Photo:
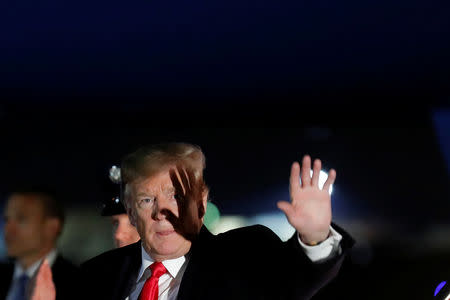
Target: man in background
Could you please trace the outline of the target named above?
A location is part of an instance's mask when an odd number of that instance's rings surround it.
[[[128,216],[122,203],[120,202],[119,197],[114,197],[109,200],[104,202],[102,208],[101,215],[110,217],[111,222],[112,226],[113,237],[114,243],[116,248],[122,247],[136,242],[140,240],[139,234],[134,226],[130,222]]]
[[[61,255],[57,249],[57,242],[63,230],[65,215],[62,206],[57,200],[54,194],[46,189],[33,187],[14,191],[8,198],[4,212],[4,232],[7,254],[11,262],[0,266],[0,299],[13,300],[26,300],[33,287],[33,281],[43,261],[51,267],[56,293],[56,299],[75,299],[77,294],[74,285],[78,280],[79,268]]]

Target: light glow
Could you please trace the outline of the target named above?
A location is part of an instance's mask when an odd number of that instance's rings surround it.
[[[328,173],[324,172],[326,171],[321,170],[319,174],[319,180],[318,184],[321,189],[323,189],[323,186],[326,181],[328,177]],[[329,192],[330,196],[332,193],[333,189],[333,185],[330,185]],[[312,177],[313,172],[311,169],[310,174]],[[301,177],[300,179],[300,184],[301,182]]]
[[[442,288],[446,283],[446,281],[442,281],[437,287],[435,290],[434,296],[436,296]],[[446,300],[449,299],[447,295],[447,297]]]

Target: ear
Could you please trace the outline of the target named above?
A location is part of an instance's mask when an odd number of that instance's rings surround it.
[[[126,208],[127,213],[131,226],[132,224],[135,228],[136,226],[136,217],[133,210],[127,205]]]
[[[209,191],[207,188],[202,192],[202,202],[204,209],[205,214],[206,214],[207,206]],[[201,220],[203,221],[204,216],[202,216]]]
[[[132,198],[130,194],[131,194],[131,188],[129,184],[125,184],[124,189],[123,195],[123,199],[122,203],[125,209],[129,219],[131,226],[132,224],[135,228],[137,219],[135,214],[131,206],[130,201],[134,201],[129,198]]]
[[[208,198],[208,194],[209,194],[208,190],[204,190],[206,191],[203,191],[202,196],[202,201],[205,208],[205,210],[206,210]]]
[[[62,230],[62,226],[61,222],[58,218],[52,217],[50,217],[45,220],[45,232],[47,236],[48,237],[56,240]]]

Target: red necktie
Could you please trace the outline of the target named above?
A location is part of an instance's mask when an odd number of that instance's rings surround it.
[[[151,274],[150,278],[147,279],[143,287],[139,297],[139,300],[158,300],[158,282],[160,277],[167,272],[166,268],[164,266],[161,262],[155,262],[148,267],[151,269]]]

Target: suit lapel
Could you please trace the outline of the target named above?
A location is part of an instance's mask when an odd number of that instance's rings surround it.
[[[12,282],[12,279],[14,271],[14,264],[10,263],[6,263],[8,264],[1,265],[0,268],[0,299],[6,299],[7,294],[10,286]]]
[[[124,261],[118,275],[119,280],[116,288],[116,292],[115,294],[119,297],[116,299],[124,299],[130,295],[131,290],[135,283],[136,283],[141,264],[141,241],[135,243],[128,254],[125,256]]]
[[[188,264],[182,278],[178,294],[177,300],[198,299],[201,285],[201,277],[204,275],[202,269],[202,264],[206,258],[203,252],[208,250],[207,245],[213,240],[214,236],[203,226],[201,229],[198,239],[194,241],[191,249]]]

